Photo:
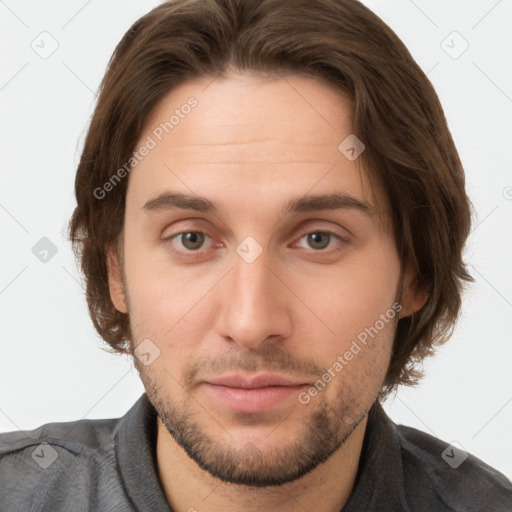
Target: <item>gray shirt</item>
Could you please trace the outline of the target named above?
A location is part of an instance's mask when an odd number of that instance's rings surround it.
[[[171,512],[158,478],[156,466],[156,413],[145,392],[124,416],[118,419],[86,420],[46,424],[29,432],[12,432],[0,434],[0,512],[126,511]],[[378,401],[370,410],[355,486],[342,512],[453,511],[469,512],[512,511],[512,483],[503,475],[475,457],[448,447],[447,443],[418,430],[393,423]],[[201,512],[201,497],[189,496],[190,506]]]

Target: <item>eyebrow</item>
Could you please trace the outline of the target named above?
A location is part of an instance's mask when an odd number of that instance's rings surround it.
[[[293,198],[287,202],[283,210],[282,215],[292,213],[296,213],[326,210],[349,209],[354,209],[370,216],[375,215],[375,210],[371,205],[364,201],[350,195],[339,193],[309,195]],[[158,212],[178,209],[191,210],[204,213],[217,213],[220,207],[214,202],[204,197],[196,196],[175,192],[164,192],[158,196],[149,200],[144,204],[143,209],[148,212]]]

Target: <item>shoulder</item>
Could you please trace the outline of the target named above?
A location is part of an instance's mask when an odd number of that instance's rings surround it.
[[[28,431],[16,431],[0,433],[0,457],[12,452],[31,446],[36,445],[44,441],[51,443],[58,441],[64,448],[79,450],[96,449],[112,439],[112,434],[118,419],[97,419],[93,420],[84,419],[75,421],[48,423]]]
[[[15,431],[0,434],[0,510],[10,510],[34,507],[35,500],[48,509],[56,498],[60,501],[53,510],[64,510],[66,506],[71,506],[70,510],[88,501],[93,487],[101,485],[95,483],[98,478],[115,475],[114,430],[118,419],[84,420],[70,422],[48,423],[30,431]]]
[[[464,450],[460,445],[448,443],[417,429],[396,424],[401,450],[405,489],[408,503],[427,503],[428,498],[421,498],[427,495],[434,496],[445,505],[447,510],[483,512],[484,511],[503,512],[512,510],[512,483],[507,477],[478,458]]]
[[[14,431],[0,434],[0,467],[10,459],[16,460],[28,454],[33,462],[38,466],[51,465],[50,459],[61,456],[68,460],[76,458],[99,458],[107,456],[112,451],[114,443],[113,432],[118,420],[114,419],[83,420],[64,422],[48,423],[29,431]]]

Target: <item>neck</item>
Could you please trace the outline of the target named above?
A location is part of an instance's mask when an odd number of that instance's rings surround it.
[[[260,510],[285,512],[301,510],[315,510],[319,512],[339,512],[347,501],[353,488],[359,462],[367,421],[366,416],[337,451],[325,462],[298,480],[280,486],[260,487],[251,487],[222,482],[199,467],[174,440],[158,417],[157,420],[157,464],[160,481],[169,504],[174,512],[215,512],[219,511],[232,512],[242,510],[249,512]]]

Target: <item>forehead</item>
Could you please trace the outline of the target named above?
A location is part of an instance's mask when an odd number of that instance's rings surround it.
[[[339,148],[340,144],[352,136],[352,102],[347,95],[315,79],[297,76],[275,76],[270,78],[251,74],[232,74],[222,78],[205,77],[182,84],[164,97],[149,117],[137,145],[151,147],[130,172],[127,203],[140,208],[150,199],[170,189],[208,197],[222,206],[237,203],[238,208],[245,206],[249,209],[262,205],[279,208],[292,197],[304,194],[346,193],[379,208],[386,202],[377,184],[371,184],[359,158],[352,162]]]

